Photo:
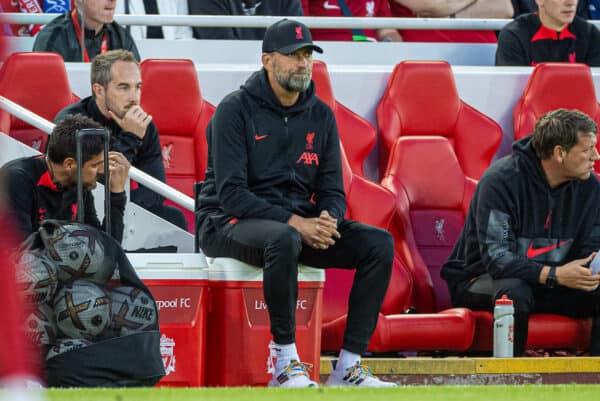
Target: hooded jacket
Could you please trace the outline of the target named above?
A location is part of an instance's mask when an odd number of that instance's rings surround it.
[[[138,138],[133,132],[124,131],[114,120],[106,118],[99,109],[93,97],[90,96],[66,107],[58,113],[54,120],[55,123],[70,115],[79,114],[89,117],[110,130],[110,150],[122,153],[132,165],[162,182],[166,182],[166,174],[163,162],[158,130],[153,121],[148,125],[143,139]],[[136,189],[130,190],[131,201],[146,209],[150,210],[162,206],[165,197],[140,184]]]
[[[202,225],[208,217],[219,227],[234,218],[252,218],[273,220],[285,223],[293,213],[305,217],[317,217],[321,210],[326,210],[339,221],[344,217],[346,207],[341,165],[339,140],[334,115],[330,108],[315,96],[314,82],[301,94],[296,104],[290,107],[283,107],[273,92],[264,69],[254,73],[240,89],[227,96],[219,105],[207,128],[208,154],[207,172],[199,193],[198,226]]]
[[[441,275],[449,286],[452,295],[458,285],[487,272],[495,279],[506,278],[519,278],[534,284],[538,283],[540,271],[544,265],[557,266],[579,258],[583,258],[600,249],[600,186],[595,174],[584,180],[571,180],[552,189],[548,184],[539,159],[532,148],[530,136],[514,143],[513,154],[500,160],[490,167],[482,177],[473,195],[463,229],[450,257],[441,269]]]
[[[36,231],[44,220],[51,219],[70,221],[77,221],[77,188],[63,189],[56,186],[52,179],[43,156],[36,156],[12,160],[3,166],[0,171],[5,175],[9,216],[11,216],[17,228],[24,237]],[[110,193],[111,234],[118,242],[122,242],[123,232],[123,221],[126,198],[125,192],[117,193]],[[97,228],[102,228],[95,207],[93,193],[85,188],[83,192],[84,222]]]

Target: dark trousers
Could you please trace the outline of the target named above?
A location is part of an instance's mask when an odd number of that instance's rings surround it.
[[[200,246],[205,254],[210,257],[231,257],[250,264],[263,267],[263,279],[264,295],[269,313],[273,338],[277,344],[289,344],[295,342],[295,316],[298,288],[298,263],[320,268],[331,268],[357,269],[349,299],[349,307],[343,349],[360,354],[365,352],[376,324],[381,305],[389,283],[393,258],[393,240],[390,234],[386,231],[350,220],[345,220],[340,223],[338,229],[341,235],[334,245],[326,250],[316,250],[302,243],[300,235],[297,230],[287,224],[269,220],[255,219],[241,219],[236,223],[217,228],[208,221],[199,228]]]
[[[534,285],[522,279],[510,278],[494,280],[489,274],[485,274],[472,281],[458,286],[453,295],[453,305],[478,310],[493,311],[495,300],[506,294],[508,298],[513,300],[515,310],[514,319],[514,355],[519,356],[524,353],[528,334],[528,321],[530,313],[548,313],[568,316],[576,318],[593,317],[593,321],[590,354],[595,355],[600,355],[600,321],[598,317],[600,308],[600,288],[590,292],[572,289],[561,286],[551,289],[541,285]]]
[[[188,231],[188,226],[187,221],[183,212],[175,206],[162,204],[154,207],[147,210],[167,221],[184,230]]]

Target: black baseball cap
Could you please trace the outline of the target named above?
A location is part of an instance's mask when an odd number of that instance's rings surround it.
[[[267,53],[275,51],[287,55],[292,53],[301,48],[308,47],[319,53],[323,53],[323,50],[312,42],[312,36],[309,29],[303,24],[297,21],[287,19],[283,19],[268,27],[265,33],[262,45],[262,52]]]

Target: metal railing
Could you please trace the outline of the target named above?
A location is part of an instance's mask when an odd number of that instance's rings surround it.
[[[449,18],[380,18],[358,17],[332,17],[290,16],[311,28],[376,29],[386,28],[428,30],[435,29],[462,30],[500,30],[513,19]],[[130,15],[117,14],[114,19],[119,23],[125,25],[149,25],[182,26],[223,27],[256,28],[266,27],[284,17],[280,16],[247,16],[213,15]],[[59,14],[12,13],[0,13],[0,21],[12,24],[44,24],[49,22]],[[588,20],[593,24],[600,28],[600,20]]]
[[[129,177],[188,210],[194,211],[194,200],[190,197],[136,168],[132,166],[129,171]],[[31,125],[41,130],[50,135],[55,125],[45,119],[3,96],[0,96],[0,108]]]
[[[292,16],[292,18],[305,24],[310,28],[319,28],[370,29],[392,28],[399,29],[440,29],[463,30],[499,30],[512,20],[508,19],[467,19],[435,18],[379,18],[357,17],[306,17]],[[284,17],[280,16],[249,16],[213,15],[124,15],[114,15],[117,22],[124,25],[153,25],[176,26],[227,27],[254,28],[266,27]],[[44,24],[49,22],[59,14],[11,13],[1,13],[0,18],[3,22],[14,24]]]

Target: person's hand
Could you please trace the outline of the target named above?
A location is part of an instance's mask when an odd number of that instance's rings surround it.
[[[288,221],[288,224],[295,228],[300,233],[302,242],[314,249],[325,250],[335,243],[334,238],[340,238],[336,228],[338,222],[330,216],[322,213],[320,217],[310,218],[305,218],[294,214]],[[335,221],[333,223],[331,219]]]
[[[574,260],[564,265],[557,267],[556,272],[556,277],[558,284],[571,288],[586,291],[592,291],[596,289],[600,283],[600,274],[593,275],[587,266],[597,253],[593,252],[589,257]]]
[[[122,119],[110,110],[109,111],[110,116],[120,126],[123,131],[130,132],[137,136],[138,138],[143,139],[145,135],[148,126],[152,120],[152,116],[146,113],[138,104],[130,108],[125,114]]]
[[[120,193],[124,191],[125,187],[128,177],[128,173],[130,168],[130,164],[128,160],[120,152],[111,151],[108,156],[109,164],[109,184],[110,192],[116,193]]]

